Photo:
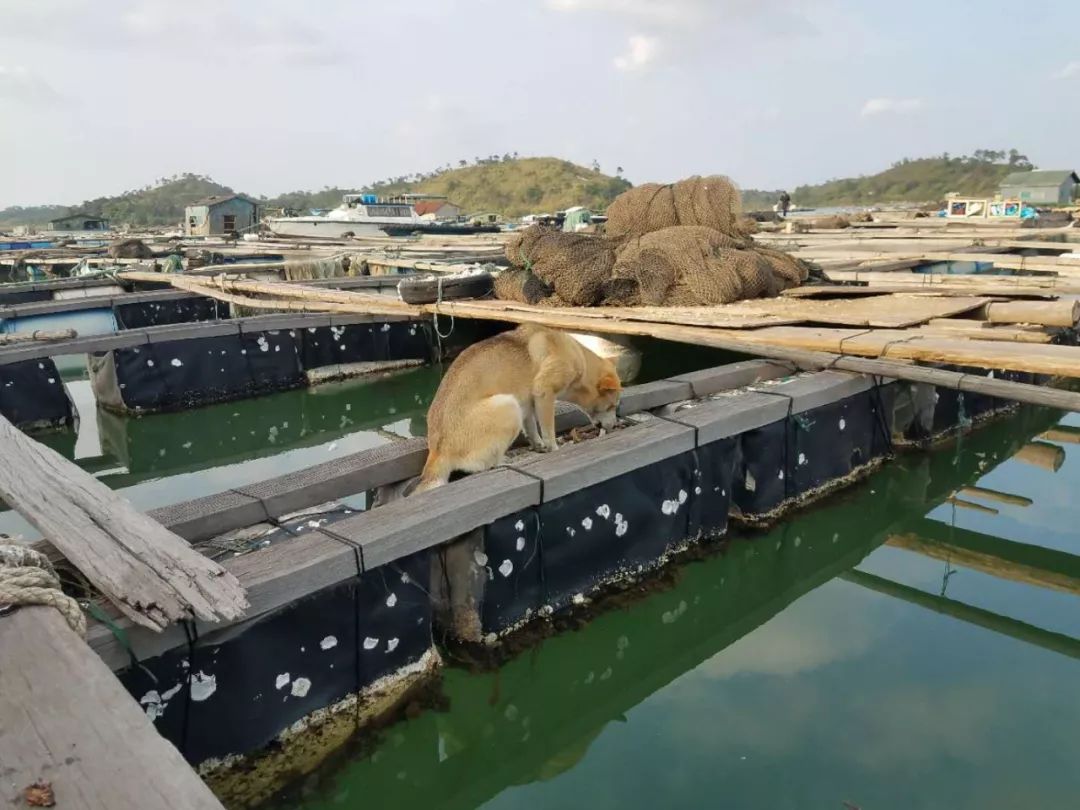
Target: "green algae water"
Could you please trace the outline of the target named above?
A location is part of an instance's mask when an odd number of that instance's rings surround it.
[[[441,377],[439,367],[424,367],[367,378],[343,381],[185,411],[141,416],[119,416],[97,408],[85,371],[77,370],[65,375],[65,382],[81,416],[78,429],[35,436],[145,510],[207,495],[281,475],[392,441],[396,437],[422,435],[427,408]],[[40,535],[14,512],[0,512],[0,531],[33,539]]]
[[[1079,447],[1067,445],[1036,446],[1058,460],[1048,465],[1024,463],[1024,446],[1059,419],[1054,413],[1028,409],[929,454],[905,454],[865,481],[819,506],[797,513],[771,532],[733,538],[717,556],[682,566],[675,584],[625,608],[601,614],[579,631],[555,636],[489,674],[449,667],[443,679],[449,710],[426,713],[386,729],[373,747],[343,752],[268,804],[266,809],[404,808],[545,810],[549,808],[824,808],[882,810],[1073,807],[1080,795],[1080,556]],[[973,485],[985,492],[948,502],[957,489]],[[1009,503],[986,496],[985,490],[1014,495]]]
[[[627,607],[602,613],[580,630],[551,638],[488,674],[449,666],[442,682],[449,706],[391,726],[374,742],[347,748],[269,802],[264,810],[352,808],[650,808],[826,808],[876,810],[1075,807],[1080,788],[1080,539],[1080,444],[1080,419],[1027,408],[930,453],[903,454],[870,478],[819,505],[796,512],[770,533],[733,534],[706,560],[678,565],[674,583]],[[96,411],[87,381],[76,370],[64,376],[82,417],[78,430],[39,437],[145,509],[225,490],[424,431],[424,415],[439,379],[439,368],[425,368],[171,414],[129,418]],[[660,362],[647,352],[641,382],[728,360],[705,351]],[[0,531],[36,536],[13,512],[0,512]]]

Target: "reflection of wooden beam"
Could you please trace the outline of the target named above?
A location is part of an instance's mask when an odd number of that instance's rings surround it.
[[[1080,443],[1080,428],[1064,425],[1059,425],[1036,437],[1045,441],[1072,444],[1076,444]]]
[[[980,512],[982,513],[995,515],[1000,514],[998,510],[984,505],[959,499],[954,496],[946,499],[946,502],[958,507]]]
[[[1064,448],[1046,442],[1034,441],[1021,448],[1013,457],[1017,460],[1055,472],[1063,465],[1066,456]]]
[[[971,497],[977,497],[995,501],[1002,503],[1024,507],[1032,505],[1033,500],[1027,497],[976,486],[967,486],[958,490],[958,493]]]
[[[1080,641],[1072,637],[1050,631],[995,613],[944,597],[938,596],[873,575],[853,570],[841,575],[842,579],[860,586],[992,631],[1029,644],[1076,659],[1080,659]]]
[[[926,538],[914,533],[891,535],[885,542],[889,545],[996,577],[1080,596],[1080,578],[1067,573],[1045,569],[1014,560],[1005,559],[992,553],[964,547],[942,540]]]

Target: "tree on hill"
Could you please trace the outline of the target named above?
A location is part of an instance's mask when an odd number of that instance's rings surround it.
[[[791,194],[796,205],[814,207],[841,205],[868,205],[898,202],[938,202],[951,192],[989,197],[997,192],[1004,177],[1012,172],[1030,170],[1034,168],[1028,157],[1017,150],[994,150],[980,149],[969,155],[952,156],[947,152],[938,157],[913,159],[905,157],[893,163],[889,169],[874,175],[830,180],[822,184],[798,186]],[[743,203],[747,209],[771,208],[780,191],[744,190]]]

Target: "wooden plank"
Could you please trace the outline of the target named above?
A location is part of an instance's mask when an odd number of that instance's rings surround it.
[[[1055,336],[1045,329],[1020,326],[994,326],[988,322],[965,319],[950,320],[944,319],[918,327],[918,332],[930,336],[960,336],[978,340],[1019,342],[1024,343],[1051,343]]]
[[[563,448],[554,453],[538,454],[521,462],[514,461],[514,467],[531,476],[537,476],[543,480],[543,498],[547,502],[625,473],[693,449],[695,445],[694,429],[660,419],[655,419],[644,423],[614,431],[600,438]]]
[[[238,618],[248,605],[239,581],[91,476],[51,449],[23,435],[5,417],[0,419],[0,496],[37,528],[108,598],[134,622],[157,630],[194,614],[208,621]]]
[[[665,411],[663,415],[697,430],[698,443],[702,445],[765,426],[783,419],[788,415],[788,403],[784,398],[756,392],[739,392],[730,396],[726,396]]]
[[[979,309],[990,303],[989,299],[978,297],[935,297],[899,294],[891,294],[881,296],[823,300],[814,299],[797,301],[782,297],[769,299],[749,300],[727,305],[722,308],[724,312],[767,315],[786,316],[805,322],[867,327],[898,328],[917,325],[931,319],[959,314]]]
[[[1000,370],[1013,370],[1072,377],[1080,376],[1080,350],[1072,346],[1004,342],[929,335],[916,330],[878,330],[863,332],[857,330],[783,326],[754,330],[752,340],[771,345],[843,354],[972,366]]]
[[[977,274],[886,273],[855,270],[851,271],[829,271],[829,276],[833,281],[865,282],[874,287],[880,285],[937,290],[941,289],[962,291],[968,294],[993,295],[1006,294],[1012,296],[1036,297],[1048,294],[1080,294],[1080,282],[1052,275],[992,276]],[[789,291],[785,291],[784,295],[790,295]]]
[[[69,627],[52,607],[25,607],[0,618],[0,759],[0,803],[5,807],[23,807],[22,790],[39,779],[51,783],[58,808],[91,810],[223,810],[220,803],[169,742],[160,736],[146,715],[103,662]]]
[[[779,378],[798,373],[798,367],[761,360],[750,360],[684,374],[669,378],[672,381],[689,383],[695,398],[703,397],[723,391],[732,390],[756,383]]]
[[[337,522],[331,527],[334,536],[342,537],[360,545],[365,566],[373,568],[448,541],[519,510],[539,504],[541,495],[541,484],[537,479],[508,468],[471,475],[449,485],[413,494],[409,497]]]
[[[660,380],[649,383],[627,387],[621,395],[618,407],[619,416],[653,409],[676,401],[690,399],[693,395],[693,388],[689,382],[673,380]]]

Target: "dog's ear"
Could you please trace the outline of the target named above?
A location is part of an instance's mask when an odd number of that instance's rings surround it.
[[[600,392],[611,391],[616,391],[621,389],[621,384],[617,375],[609,372],[602,374],[598,382],[598,389]]]

